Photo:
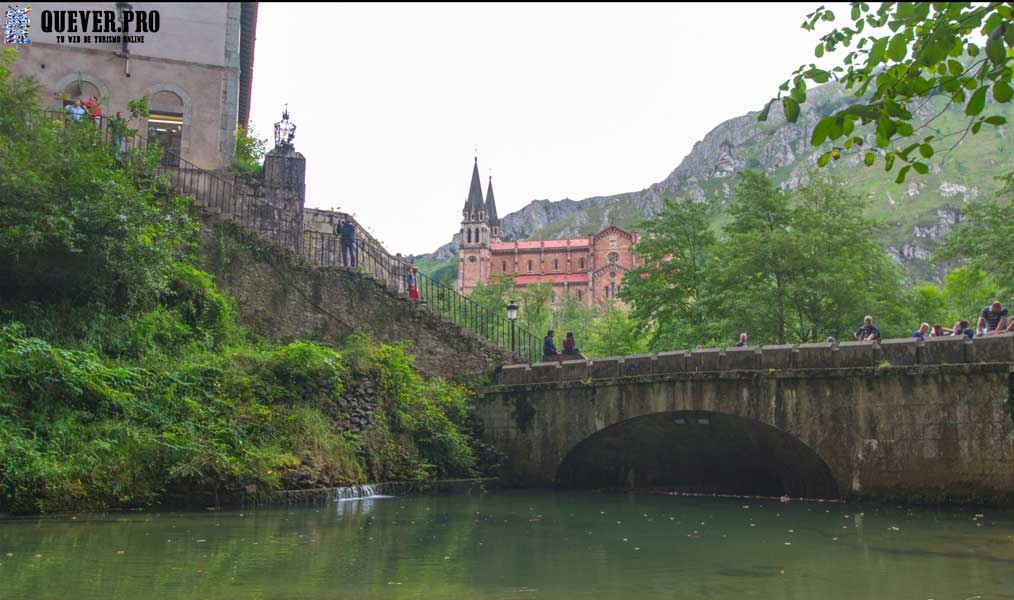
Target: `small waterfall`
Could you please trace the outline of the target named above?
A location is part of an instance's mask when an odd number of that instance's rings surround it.
[[[335,488],[331,491],[336,502],[382,498],[389,498],[393,496],[383,495],[378,491],[382,484],[368,484]]]

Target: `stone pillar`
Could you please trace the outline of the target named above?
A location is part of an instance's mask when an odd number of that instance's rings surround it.
[[[289,147],[275,147],[264,157],[264,186],[265,198],[275,214],[275,219],[285,231],[287,240],[286,245],[296,252],[301,251],[303,232],[303,212],[305,201],[305,175],[306,161],[302,154]]]

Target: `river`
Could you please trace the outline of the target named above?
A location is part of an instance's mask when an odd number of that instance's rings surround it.
[[[973,508],[928,509],[656,495],[498,491],[490,494],[413,496],[332,502],[310,506],[211,511],[88,513],[0,520],[0,598],[79,600],[155,598],[375,599],[418,598],[534,599],[621,598],[807,599],[906,598],[922,600],[1014,598],[1014,514]]]

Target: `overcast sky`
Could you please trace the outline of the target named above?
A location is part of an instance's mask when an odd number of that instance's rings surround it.
[[[706,134],[723,121],[762,107],[797,66],[811,61],[819,36],[800,29],[801,22],[819,3],[777,4],[278,4],[262,2],[259,9],[251,118],[262,137],[270,138],[285,102],[297,127],[295,146],[307,159],[307,206],[351,212],[393,252],[416,254],[433,251],[458,231],[476,148],[484,188],[491,172],[498,211],[502,217],[536,199],[578,199],[640,190],[665,178]]]

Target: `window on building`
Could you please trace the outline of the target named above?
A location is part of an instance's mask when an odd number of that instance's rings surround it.
[[[530,273],[531,273],[533,269],[533,263],[530,259],[527,264],[529,274]]]
[[[608,241],[609,241],[609,248],[611,249],[615,249],[618,247],[617,244],[617,238],[615,237],[610,237]]]
[[[619,260],[619,254],[615,252],[610,252],[608,255],[608,261],[611,263],[617,263]]]
[[[582,292],[583,291],[579,290],[577,292],[577,297],[578,301],[582,301]]]
[[[580,258],[579,261],[579,268],[583,270],[585,267],[585,262],[584,258]]]
[[[609,298],[609,288],[607,285],[603,290],[604,296],[605,298]]]
[[[506,261],[503,261],[502,264],[502,272],[505,273],[507,272],[507,265]]]
[[[559,269],[559,263],[558,259],[554,259],[553,263],[553,267],[554,271],[558,271]]]
[[[80,98],[83,103],[93,97],[97,97],[101,98],[101,92],[92,83],[82,80],[78,80],[67,85],[61,92],[60,96],[64,108],[69,105],[73,104],[76,98]]]
[[[165,91],[160,91],[151,96],[149,101],[150,113],[148,119],[148,143],[158,142],[164,150],[161,162],[162,166],[178,167],[182,148],[183,127],[184,119],[184,104],[182,99],[173,92]]]

